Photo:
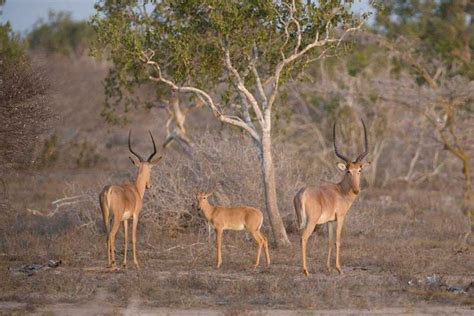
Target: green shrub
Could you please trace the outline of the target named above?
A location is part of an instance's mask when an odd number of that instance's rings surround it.
[[[47,23],[43,21],[39,21],[28,37],[29,47],[34,50],[38,49],[46,51],[48,53],[60,53],[65,55],[76,54],[80,55],[88,48],[89,42],[94,36],[94,32],[88,23],[84,21],[77,22],[72,20],[70,13],[61,12],[57,13],[50,11]]]

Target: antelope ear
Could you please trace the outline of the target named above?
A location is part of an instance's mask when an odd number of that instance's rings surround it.
[[[153,165],[155,165],[159,163],[163,157],[164,156],[160,156],[160,157],[153,159],[150,163]]]
[[[139,166],[139,162],[136,158],[129,156],[129,158],[134,166],[138,168]]]
[[[365,162],[361,165],[361,169],[364,169],[370,166],[371,162],[372,161],[367,161],[369,162]]]
[[[342,163],[338,163],[337,167],[338,165],[338,167],[341,171],[345,171],[346,169],[346,164]]]

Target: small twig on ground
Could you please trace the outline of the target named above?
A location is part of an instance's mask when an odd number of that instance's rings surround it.
[[[206,243],[199,242],[188,245],[179,245],[160,251],[156,252],[156,254],[159,254],[171,251],[177,249],[182,249],[195,246],[198,245],[205,245]],[[154,249],[156,249],[156,247],[151,246],[153,245],[147,244]]]
[[[78,196],[66,197],[62,198],[52,201],[51,204],[56,207],[51,211],[40,211],[33,209],[27,208],[27,211],[37,216],[51,217],[55,215],[60,209],[60,208],[64,206],[71,205],[86,201],[85,197],[87,196],[85,195],[76,195]]]

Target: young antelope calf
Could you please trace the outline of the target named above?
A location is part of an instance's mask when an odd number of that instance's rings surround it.
[[[229,208],[218,206],[214,206],[209,203],[208,198],[212,194],[207,194],[204,192],[200,192],[196,195],[199,207],[210,224],[215,229],[216,235],[216,254],[217,268],[221,267],[222,261],[221,253],[222,235],[224,230],[242,230],[246,229],[253,236],[256,241],[258,246],[256,262],[254,268],[257,268],[259,264],[262,246],[264,246],[265,250],[267,265],[270,265],[270,258],[268,248],[268,242],[266,237],[260,231],[263,221],[263,215],[258,209],[250,207],[235,207]]]

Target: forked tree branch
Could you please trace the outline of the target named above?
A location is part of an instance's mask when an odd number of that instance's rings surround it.
[[[268,106],[268,100],[263,87],[260,76],[257,70],[255,65],[253,65],[252,68],[253,73],[256,81],[257,89],[262,100],[262,107],[264,111]]]
[[[241,98],[242,115],[244,119],[244,120],[252,129],[256,130],[254,125],[250,116],[249,110],[249,106],[247,100],[245,96],[242,92],[239,91],[238,93],[240,100]]]
[[[441,139],[440,141],[445,147],[449,151],[457,158],[464,162],[468,157],[461,146],[457,143],[452,144],[449,140],[446,134],[446,129],[450,130],[448,125],[447,127],[447,122],[451,119],[448,115],[444,125],[440,127],[438,120],[430,115],[427,111],[423,111],[415,108],[409,103],[402,100],[391,99],[384,97],[380,97],[380,99],[391,102],[395,102],[400,104],[406,107],[410,110],[426,118],[428,122],[438,133]],[[454,129],[450,132],[454,133]],[[452,137],[456,140],[458,138]]]
[[[321,47],[331,43],[336,43],[336,46],[339,46],[347,34],[361,29],[365,22],[364,20],[362,21],[356,26],[346,29],[340,37],[336,38],[331,38],[329,32],[331,24],[331,19],[325,24],[325,35],[324,39],[320,39],[319,31],[316,32],[314,40],[309,44],[299,50],[295,49],[293,54],[285,58],[277,64],[273,78],[273,90],[268,101],[268,106],[270,110],[275,100],[278,93],[279,83],[282,71],[284,70],[284,68],[293,62],[298,60],[307,54],[311,50],[317,47]],[[317,58],[310,61],[313,61],[322,58],[327,49]],[[296,48],[300,48],[298,42]],[[282,48],[286,45],[285,42]],[[291,13],[293,15],[293,11],[290,11]]]
[[[228,69],[233,76],[235,81],[235,84],[238,90],[243,93],[249,102],[253,109],[261,126],[264,127],[266,123],[263,117],[262,112],[257,101],[251,92],[247,88],[244,83],[240,75],[233,65],[230,58],[230,53],[227,47],[224,47],[225,61],[226,68]]]
[[[140,57],[140,61],[147,65],[152,66],[155,70],[158,76],[149,75],[149,80],[156,82],[160,82],[170,86],[171,89],[175,91],[187,93],[192,93],[198,96],[213,112],[217,119],[225,123],[239,127],[246,131],[258,142],[260,142],[260,137],[254,129],[241,119],[233,116],[229,116],[222,113],[222,112],[209,94],[203,90],[195,87],[189,86],[181,86],[163,76],[161,69],[158,63],[152,60],[154,56],[155,52],[153,51],[149,51],[147,52],[142,52],[142,56]]]

